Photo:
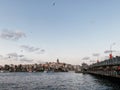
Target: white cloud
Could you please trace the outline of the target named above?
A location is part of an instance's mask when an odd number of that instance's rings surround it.
[[[24,57],[24,55],[19,55],[16,53],[10,53],[6,55],[10,58],[12,58],[17,57],[15,58],[20,57]]]
[[[33,62],[33,59],[23,58],[21,58],[20,61],[25,62]]]
[[[97,56],[96,57],[100,55],[99,53],[94,53],[93,56]]]
[[[1,58],[4,56],[0,55],[0,59]]]
[[[85,57],[81,60],[89,60],[91,58],[89,57]]]
[[[118,51],[112,50],[107,50],[103,52],[106,53],[116,52]]]
[[[37,54],[44,54],[45,52],[44,48],[43,50],[42,48],[41,51],[40,49],[38,53],[37,51]]]
[[[44,54],[45,53],[45,49],[40,49],[40,48],[27,45],[21,45],[20,48],[21,48],[28,52],[35,52],[37,54]],[[22,49],[21,51],[23,51]]]
[[[41,48],[37,48],[32,46],[24,45],[19,46],[26,51],[31,52],[39,51],[40,49]]]
[[[19,40],[21,38],[26,36],[24,32],[20,31],[13,31],[6,29],[4,30],[2,30],[0,34],[0,38],[10,40]]]

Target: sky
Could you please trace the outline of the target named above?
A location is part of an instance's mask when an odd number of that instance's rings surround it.
[[[55,62],[59,57],[60,62],[63,62],[71,64],[80,64],[84,62],[89,64],[93,61],[95,63],[98,58],[100,62],[105,59],[110,54],[104,52],[111,49],[114,50],[113,56],[120,55],[120,37],[119,39],[120,31],[120,11],[119,13],[120,7],[120,0],[0,0],[0,64],[17,64],[34,63],[51,62]]]

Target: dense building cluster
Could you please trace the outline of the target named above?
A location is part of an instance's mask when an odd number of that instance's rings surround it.
[[[57,58],[57,62],[47,62],[44,64],[29,64],[21,65],[23,64],[16,65],[12,65],[14,64],[8,65],[0,66],[0,71],[3,72],[38,72],[49,71],[60,72],[64,72],[71,71],[75,70],[75,66],[71,65],[72,64],[60,63],[58,59]]]

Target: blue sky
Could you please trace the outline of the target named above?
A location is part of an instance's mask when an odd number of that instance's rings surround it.
[[[34,62],[41,61],[56,61],[56,58],[58,58],[63,62],[74,64],[80,64],[83,62],[88,62],[89,64],[89,61],[83,61],[82,58],[88,56],[92,58],[92,59],[96,59],[91,55],[94,53],[100,53],[100,57],[103,57],[108,55],[109,54],[104,54],[104,51],[109,49],[111,44],[114,42],[116,43],[113,47],[114,50],[120,51],[120,37],[119,39],[120,31],[120,14],[119,10],[120,10],[119,0],[18,0],[1,0],[0,3],[0,28],[1,34],[4,29],[6,29],[10,31],[15,31],[17,30],[25,33],[26,37],[23,37],[18,40],[7,40],[3,38],[0,39],[1,44],[0,45],[0,55],[2,55],[5,57],[6,54],[11,53],[23,54],[28,58],[36,59],[34,61]],[[26,45],[30,47],[34,47],[42,49],[46,50],[45,51],[45,52],[41,54],[37,54],[34,52],[20,52],[21,48],[19,47],[22,45]],[[6,63],[11,62],[11,60],[1,60],[1,63]],[[14,60],[12,63],[21,63]],[[55,3],[55,5],[52,4]]]

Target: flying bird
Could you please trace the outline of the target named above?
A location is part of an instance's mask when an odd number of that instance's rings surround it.
[[[54,2],[53,5],[54,6],[57,4]]]

